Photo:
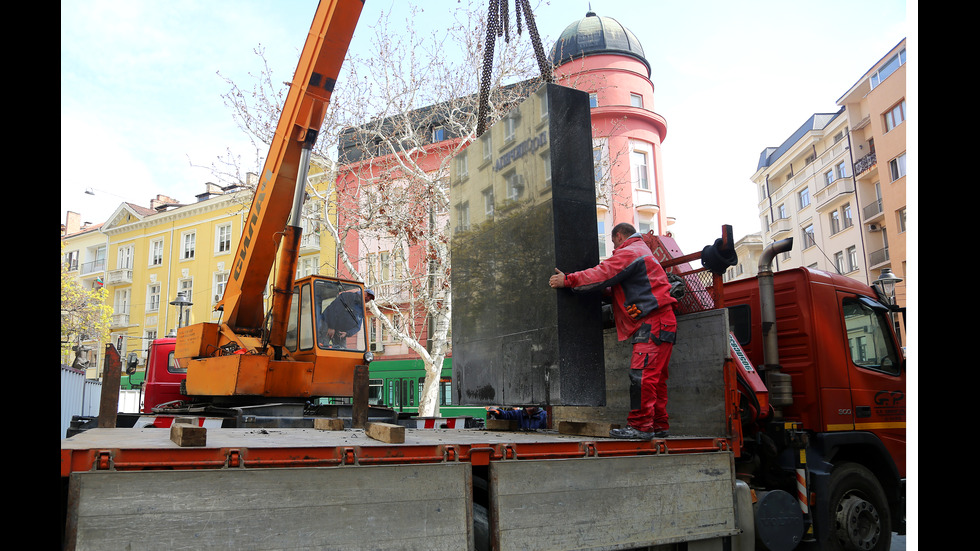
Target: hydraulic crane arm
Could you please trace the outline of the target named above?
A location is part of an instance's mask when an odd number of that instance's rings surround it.
[[[224,310],[225,325],[236,331],[255,331],[261,329],[265,318],[263,292],[275,261],[278,238],[286,226],[296,197],[302,197],[311,150],[324,119],[325,112],[365,0],[322,0],[319,4],[299,61],[272,141],[232,264],[230,277],[224,295],[215,308]],[[289,223],[298,225],[298,220]]]

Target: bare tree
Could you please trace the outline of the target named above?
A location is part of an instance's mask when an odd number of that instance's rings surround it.
[[[448,19],[445,8],[414,7],[406,21],[393,21],[384,13],[375,24],[362,22],[357,32],[372,37],[371,56],[349,53],[335,91],[314,154],[315,168],[307,189],[321,209],[312,215],[338,244],[338,266],[320,266],[368,283],[377,295],[369,309],[393,337],[420,357],[427,371],[418,409],[421,416],[439,416],[438,389],[443,360],[449,351],[451,319],[450,199],[449,178],[451,159],[475,138],[477,122],[476,99],[482,73],[487,21],[486,6],[471,5],[456,7]],[[509,40],[495,48],[487,121],[493,122],[536,87],[538,68],[529,38],[512,34]],[[273,77],[260,47],[255,50],[264,65],[250,93],[229,80],[231,90],[224,97],[241,129],[257,143],[268,143],[278,119],[284,93]],[[211,170],[242,182],[241,162],[229,156],[213,166]],[[417,33],[416,19],[433,17],[448,21],[446,26],[428,36]]]

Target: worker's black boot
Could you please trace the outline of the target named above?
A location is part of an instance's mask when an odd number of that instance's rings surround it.
[[[641,431],[631,426],[628,426],[624,428],[610,429],[610,436],[614,438],[625,439],[652,440],[654,432],[647,432]]]

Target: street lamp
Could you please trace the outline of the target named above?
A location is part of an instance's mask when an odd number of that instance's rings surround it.
[[[168,304],[177,306],[178,319],[177,322],[177,329],[183,326],[185,316],[185,312],[184,308],[192,306],[193,303],[187,298],[186,291],[180,291],[175,299]]]
[[[904,280],[894,275],[890,268],[883,268],[879,277],[872,284],[881,298],[885,301],[887,305],[891,306],[895,304],[895,285]]]

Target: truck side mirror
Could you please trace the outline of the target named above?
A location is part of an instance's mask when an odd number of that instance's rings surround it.
[[[126,371],[127,375],[133,375],[136,371],[138,363],[138,357],[135,352],[131,352],[128,356],[127,360],[127,364]]]

